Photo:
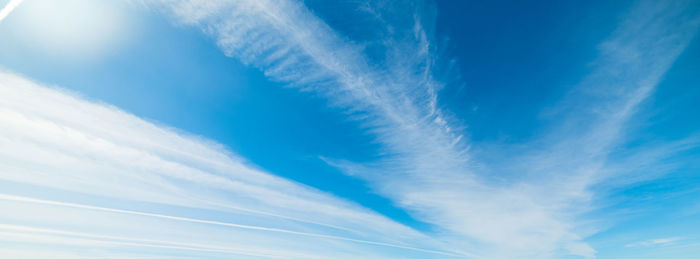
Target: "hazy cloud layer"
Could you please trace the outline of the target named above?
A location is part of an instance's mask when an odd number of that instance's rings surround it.
[[[413,230],[351,203],[252,168],[217,144],[148,122],[110,106],[87,101],[62,91],[41,86],[15,75],[0,73],[0,119],[3,123],[0,133],[0,182],[4,190],[0,195],[3,210],[1,231],[7,235],[24,235],[25,239],[7,238],[15,243],[45,243],[56,245],[57,236],[69,236],[76,247],[91,247],[94,243],[106,248],[124,246],[183,249],[257,255],[276,258],[318,258],[363,256],[383,257],[397,252],[408,257],[436,256],[450,254],[439,249],[437,242]]]

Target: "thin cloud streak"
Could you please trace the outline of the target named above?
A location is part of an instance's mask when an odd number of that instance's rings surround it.
[[[449,256],[462,257],[462,256],[434,250],[423,249],[395,244],[378,242],[348,238],[339,236],[327,235],[273,228],[239,224],[224,222],[191,218],[136,211],[110,208],[71,203],[37,199],[27,197],[8,195],[0,193],[0,200],[18,201],[22,202],[44,204],[58,206],[70,207],[83,209],[104,211],[114,213],[127,214],[166,219],[171,220],[206,224],[245,229],[273,232],[311,237],[348,241],[352,242],[412,250],[421,252],[437,254]]]
[[[18,6],[25,0],[11,0],[1,9],[0,10],[0,23]]]
[[[20,239],[24,237],[33,240],[41,240],[42,235],[50,235],[59,239],[63,236],[67,236],[87,239],[90,242],[101,243],[109,245],[132,246],[137,246],[172,249],[188,250],[214,252],[218,252],[267,258],[289,258],[281,256],[291,256],[289,255],[272,255],[268,254],[252,253],[230,249],[225,247],[218,247],[201,244],[191,243],[182,243],[148,239],[128,238],[116,236],[97,235],[86,233],[80,233],[76,232],[51,229],[30,227],[14,225],[8,225],[0,224],[0,229],[6,232],[0,231],[0,236],[4,235],[16,240]],[[31,234],[19,234],[27,232]]]
[[[662,238],[654,239],[643,241],[638,242],[625,245],[625,247],[646,247],[662,245],[669,245],[674,243],[682,239],[681,237],[670,237],[668,238]]]

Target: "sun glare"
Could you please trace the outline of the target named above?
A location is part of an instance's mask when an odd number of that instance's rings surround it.
[[[131,32],[127,15],[124,9],[125,7],[116,1],[52,0],[27,0],[17,7],[10,16],[13,21],[12,28],[14,38],[19,42],[40,52],[48,57],[59,58],[65,60],[90,60],[98,58],[116,48],[128,38]]]

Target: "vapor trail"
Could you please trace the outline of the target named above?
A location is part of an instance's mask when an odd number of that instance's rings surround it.
[[[14,201],[57,206],[92,210],[123,214],[134,215],[188,222],[215,225],[243,229],[282,233],[327,239],[340,240],[372,245],[405,249],[427,253],[456,257],[467,258],[466,256],[457,254],[434,250],[424,249],[396,244],[348,238],[339,236],[319,234],[282,229],[232,223],[176,216],[136,211],[103,207],[72,203],[39,199],[27,197],[4,194],[0,194],[0,200]]]

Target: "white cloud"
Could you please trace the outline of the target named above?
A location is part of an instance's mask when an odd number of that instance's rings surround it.
[[[647,247],[663,245],[668,245],[676,242],[682,239],[681,237],[672,237],[668,238],[664,238],[654,239],[632,243],[625,245],[625,247]]]
[[[337,32],[300,3],[291,1],[221,1],[173,0],[160,3],[178,22],[200,27],[215,39],[225,53],[263,70],[270,78],[326,96],[332,105],[346,108],[354,116],[363,120],[384,146],[385,156],[381,161],[361,165],[340,159],[324,159],[352,175],[366,179],[380,193],[392,199],[419,219],[438,226],[440,236],[464,252],[474,250],[490,257],[548,257],[564,250],[570,253],[593,258],[595,251],[581,240],[592,231],[581,224],[577,217],[590,209],[593,195],[589,188],[614,174],[606,169],[606,155],[624,136],[622,132],[626,122],[641,102],[647,98],[696,31],[698,20],[683,13],[683,5],[649,1],[638,4],[623,18],[617,29],[602,45],[593,70],[552,113],[563,123],[537,141],[521,146],[493,150],[479,149],[480,156],[514,155],[495,159],[495,164],[483,165],[477,160],[459,131],[459,124],[438,107],[437,93],[441,85],[432,78],[434,58],[428,30],[423,27],[424,5],[392,6],[383,1],[369,1],[354,9],[352,15],[361,16],[370,39],[354,41]]]
[[[11,0],[1,9],[0,10],[0,22],[1,22],[18,6],[24,1],[22,0]]]
[[[452,255],[442,250],[438,242],[396,222],[351,203],[252,168],[217,144],[148,122],[110,106],[87,101],[63,91],[44,87],[15,75],[0,72],[0,150],[1,222],[8,226],[83,233],[80,240],[92,235],[111,236],[134,240],[151,239],[163,242],[210,244],[244,253],[261,253],[283,258],[324,258],[385,257],[396,253],[408,257]],[[105,248],[102,255],[110,255],[113,251]],[[144,251],[138,250],[131,253],[143,255]]]

